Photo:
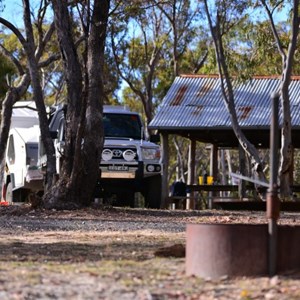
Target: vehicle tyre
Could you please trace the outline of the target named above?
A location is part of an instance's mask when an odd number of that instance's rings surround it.
[[[28,196],[32,193],[31,190],[27,189],[25,189],[21,188],[23,189],[19,189],[15,191],[14,190],[13,197],[13,201],[16,202],[28,202]]]
[[[133,191],[129,190],[130,191],[123,191],[122,193],[118,193],[117,196],[117,205],[124,206],[128,206],[133,208],[134,207],[135,199],[135,193]]]
[[[159,209],[161,204],[162,181],[162,179],[161,175],[156,176],[150,177],[145,180],[145,190],[144,194],[145,202],[145,206],[149,208]]]
[[[6,189],[5,200],[10,204],[14,203],[13,202],[13,195],[12,184],[10,181],[7,185]]]

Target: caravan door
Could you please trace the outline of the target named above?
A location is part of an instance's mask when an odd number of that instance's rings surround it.
[[[24,177],[26,169],[26,147],[25,143],[17,129],[12,129],[10,132],[7,151],[7,162],[9,171],[11,175],[11,180],[13,185],[13,189],[24,185]]]

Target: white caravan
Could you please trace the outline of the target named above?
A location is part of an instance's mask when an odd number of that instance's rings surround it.
[[[13,108],[11,123],[5,157],[5,167],[2,185],[2,201],[6,201],[7,203],[25,201],[30,192],[38,192],[43,190],[43,175],[38,166],[39,140],[40,134],[38,114],[36,110],[34,101],[20,101],[15,104]]]

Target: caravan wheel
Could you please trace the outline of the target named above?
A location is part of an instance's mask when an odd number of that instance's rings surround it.
[[[13,197],[12,184],[13,183],[9,182],[6,188],[5,200],[10,204],[12,204],[13,200]]]

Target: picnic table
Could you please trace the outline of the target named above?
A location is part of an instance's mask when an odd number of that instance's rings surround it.
[[[186,200],[192,200],[195,204],[195,208],[201,209],[202,208],[206,208],[210,206],[208,202],[215,198],[222,199],[230,199],[237,198],[236,194],[238,191],[238,185],[219,185],[215,184],[211,185],[205,184],[202,185],[196,184],[192,185],[186,185],[186,193],[183,195],[170,195],[167,199],[169,205],[175,204],[175,208],[185,208],[184,206]],[[234,194],[231,193],[236,193]]]
[[[226,185],[218,184],[195,184],[191,185],[186,185],[186,193],[178,195],[170,195],[167,199],[168,206],[173,205],[173,208],[178,208],[185,209],[185,204],[186,200],[192,200],[195,204],[195,208],[197,209],[212,208],[215,201],[216,202],[232,202],[243,201],[239,197],[238,193],[239,189],[239,185],[224,184]],[[255,185],[251,183],[248,183],[245,188],[247,192],[262,193],[267,193],[267,187],[255,187]],[[292,193],[300,194],[300,185],[292,185],[291,188]],[[256,200],[259,198],[256,194],[257,198],[252,195],[251,199]]]

